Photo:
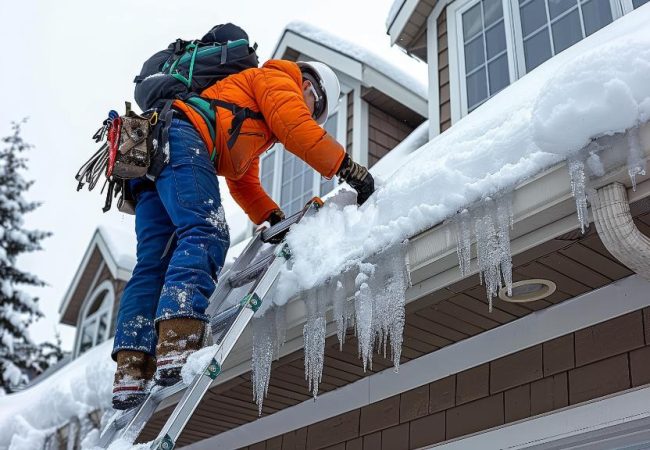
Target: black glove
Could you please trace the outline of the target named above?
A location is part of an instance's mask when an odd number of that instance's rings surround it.
[[[267,218],[266,221],[268,221],[270,224],[272,226],[276,224],[285,219],[285,216],[282,210],[278,209],[272,211],[271,212]]]
[[[267,217],[266,221],[272,226],[284,220],[285,216],[282,210],[278,209],[272,211]],[[288,231],[288,229],[283,232],[279,233],[274,237],[265,242],[273,244],[278,244],[283,240],[285,236]]]
[[[353,161],[347,153],[337,173],[337,175],[340,179],[346,182],[357,191],[357,204],[361,205],[374,193],[374,180],[372,176],[365,167]]]

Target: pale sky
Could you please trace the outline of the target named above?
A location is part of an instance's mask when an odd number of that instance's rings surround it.
[[[49,283],[48,287],[28,290],[39,296],[44,318],[31,327],[32,337],[37,341],[53,339],[56,330],[60,331],[66,350],[71,348],[74,328],[58,324],[58,308],[94,231],[100,223],[132,228],[132,217],[119,214],[115,208],[105,215],[100,211],[105,198],[96,191],[76,193],[74,176],[78,168],[97,148],[91,137],[111,108],[122,112],[124,100],[132,100],[133,86],[132,81],[146,58],[178,37],[186,39],[199,38],[216,23],[233,22],[243,27],[259,45],[260,61],[268,59],[286,24],[294,20],[306,21],[379,53],[386,58],[399,58],[399,65],[424,80],[427,68],[402,56],[397,48],[390,48],[384,25],[385,19],[393,0],[308,0],[245,0],[229,1],[115,0],[108,2],[81,0],[1,0],[0,5],[0,39],[3,49],[3,60],[0,72],[0,136],[9,134],[11,121],[30,116],[22,136],[36,148],[30,152],[27,178],[37,180],[28,195],[29,199],[44,202],[40,208],[26,217],[26,226],[52,231],[55,235],[44,242],[44,251],[20,258],[19,267],[34,273]],[[225,183],[221,183],[227,217],[234,237],[244,222],[241,210],[226,193]]]

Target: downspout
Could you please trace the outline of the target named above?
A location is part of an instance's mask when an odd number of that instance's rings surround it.
[[[608,251],[622,263],[645,279],[650,281],[650,238],[644,235],[634,224],[629,205],[626,189],[623,184],[616,182],[600,188],[592,196],[592,209],[597,232]]]

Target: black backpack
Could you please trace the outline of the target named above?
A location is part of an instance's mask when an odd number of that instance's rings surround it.
[[[135,99],[139,107],[144,111],[152,109],[162,109],[167,101],[175,99],[183,100],[193,95],[198,95],[206,88],[232,74],[238,73],[246,69],[258,67],[259,62],[256,52],[256,45],[250,46],[247,33],[241,28],[231,23],[214,26],[201,40],[189,41],[177,40],[169,45],[167,49],[157,52],[145,62],[139,75],[135,77]]]

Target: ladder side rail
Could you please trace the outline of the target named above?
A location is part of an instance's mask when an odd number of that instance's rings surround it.
[[[217,348],[210,364],[216,365],[216,374],[208,368],[196,377],[191,386],[187,391],[164,425],[152,447],[153,449],[168,450],[173,449],[177,440],[203,397],[216,377],[220,373],[221,367],[250,321],[253,317],[257,308],[245,307],[240,312],[232,326],[226,333]],[[273,285],[285,262],[284,258],[276,258],[260,280],[252,288],[248,297],[253,296],[251,300],[257,300],[260,304]]]

